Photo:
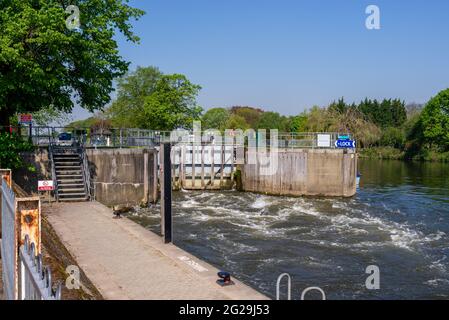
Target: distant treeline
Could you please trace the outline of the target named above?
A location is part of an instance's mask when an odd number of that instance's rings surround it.
[[[407,104],[402,99],[385,99],[381,101],[366,98],[359,103],[347,103],[343,97],[325,107],[315,106],[294,116],[285,116],[278,113],[247,106],[236,106],[228,108],[213,108],[205,111],[195,102],[201,87],[192,83],[183,75],[178,74],[168,75],[162,74],[156,67],[139,68],[118,81],[117,99],[103,112],[91,118],[70,124],[73,126],[86,126],[99,128],[108,127],[122,127],[161,130],[172,130],[178,128],[191,128],[193,120],[202,120],[202,129],[277,129],[281,132],[331,132],[350,133],[356,140],[363,156],[402,159],[449,160],[449,89],[442,91],[425,104]]]

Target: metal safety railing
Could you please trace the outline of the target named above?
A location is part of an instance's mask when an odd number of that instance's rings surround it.
[[[26,209],[32,208],[27,201],[35,201],[30,198],[21,199],[16,198],[14,192],[2,178],[1,194],[2,202],[1,212],[2,234],[1,250],[3,289],[7,300],[61,300],[61,283],[53,290],[52,276],[49,267],[43,266],[42,259],[40,252],[40,246],[30,241],[28,234],[23,235],[25,230],[29,230],[30,234],[34,234],[35,241],[41,242],[40,236],[40,232],[36,232],[36,227],[40,229],[40,202],[37,205],[39,212],[35,220],[34,227],[30,225],[22,226],[22,224],[27,222],[19,208],[25,208],[25,212],[30,212]],[[24,245],[20,245],[23,240]],[[20,204],[26,203],[24,206]]]
[[[90,169],[88,159],[85,150],[85,148],[81,147],[80,146],[79,150],[82,162],[83,171],[83,176],[84,184],[86,189],[86,193],[91,201],[92,201],[94,197],[93,193],[91,180]]]
[[[36,254],[36,248],[34,243],[30,242],[29,237],[25,235],[25,244],[20,247],[19,252],[20,269],[19,276],[19,300],[61,300],[62,285],[58,284],[54,290],[52,286],[52,277],[50,268],[48,266],[44,266],[42,262],[42,254]]]
[[[2,179],[2,184],[1,188],[2,196],[1,216],[2,222],[1,224],[2,230],[1,255],[3,279],[3,288],[6,300],[14,300],[16,297],[15,285],[17,281],[16,269],[17,263],[17,250],[15,208],[15,194],[9,187],[5,180]]]
[[[49,158],[51,171],[53,184],[54,188],[54,194],[56,201],[60,201],[59,200],[58,192],[55,190],[58,190],[58,183],[56,173],[55,165],[55,161],[53,156],[54,152],[54,149],[52,144],[50,144],[49,147]]]
[[[186,130],[165,131],[129,128],[102,128],[96,129],[90,128],[68,127],[44,127],[32,126],[30,130],[26,127],[16,128],[12,131],[20,132],[22,136],[27,136],[31,135],[30,139],[34,145],[41,146],[47,146],[53,144],[58,144],[58,136],[62,133],[71,133],[73,144],[96,148],[119,147],[156,147],[163,143],[193,143],[195,140],[194,132]],[[293,149],[298,148],[336,148],[335,143],[342,136],[351,139],[350,133],[326,132],[305,132],[301,133],[291,132],[277,132],[275,136],[276,141],[271,141],[270,130],[261,131],[255,130],[228,130],[220,133],[215,130],[205,130],[200,132],[201,138],[200,137],[201,144],[213,144],[220,140],[222,145],[231,143],[235,145],[243,144],[248,145],[248,140],[253,139],[259,144],[263,141],[268,147],[275,146],[279,148]],[[320,141],[320,138],[325,138],[325,140]]]

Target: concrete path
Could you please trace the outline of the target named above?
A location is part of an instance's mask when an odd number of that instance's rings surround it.
[[[43,212],[61,240],[74,257],[87,276],[106,299],[196,299],[201,300],[208,299],[212,300],[217,299],[225,300],[230,299],[268,299],[263,295],[233,278],[237,285],[222,288],[216,283],[218,270],[212,266],[200,260],[171,244],[165,245],[160,237],[128,219],[113,219],[112,210],[97,202],[82,202],[75,203],[55,204],[43,207]]]

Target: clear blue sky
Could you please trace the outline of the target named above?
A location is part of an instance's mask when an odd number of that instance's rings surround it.
[[[314,105],[325,105],[341,96],[350,102],[368,98],[398,97],[409,102],[425,102],[439,91],[449,87],[449,0],[441,0],[221,0],[136,0],[129,3],[146,11],[146,15],[134,23],[136,32],[141,38],[141,45],[131,44],[118,37],[122,57],[132,62],[131,67],[155,65],[166,73],[183,73],[192,81],[203,86],[198,102],[205,108],[244,105],[255,106],[289,115],[297,114]],[[371,4],[379,5],[381,16],[381,30],[366,30],[365,25],[365,8]],[[76,110],[75,118],[85,117],[86,113]]]

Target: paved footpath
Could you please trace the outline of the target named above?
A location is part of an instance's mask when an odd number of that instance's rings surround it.
[[[43,212],[59,237],[89,278],[105,299],[169,299],[173,300],[188,299],[200,300],[267,299],[264,295],[234,279],[236,286],[221,287],[216,283],[218,270],[212,266],[196,258],[172,244],[164,244],[159,236],[126,218],[114,219],[111,209],[97,202],[81,202],[79,203],[60,203],[43,207]]]

